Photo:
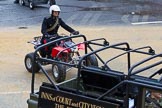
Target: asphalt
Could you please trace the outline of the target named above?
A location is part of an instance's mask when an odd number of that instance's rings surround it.
[[[83,26],[124,26],[145,25],[150,25],[152,26],[161,25],[162,13],[162,6],[159,4],[147,2],[132,1],[126,0],[57,0],[57,4],[61,7],[62,11],[60,16],[62,17],[64,21],[70,25]],[[13,0],[0,0],[0,28],[15,27],[19,28],[24,29],[31,26],[41,26],[42,21],[45,16],[49,16],[48,10],[49,6],[48,4],[37,5],[35,9],[34,10],[30,10],[28,6],[20,6],[19,4],[15,4],[14,5]],[[0,90],[0,108],[27,108],[27,105],[26,100],[29,96],[30,91],[30,75],[26,73],[21,73],[24,78],[24,80],[19,80],[18,81],[18,76],[14,73],[15,74],[8,72],[9,77],[14,77],[17,81],[7,81],[1,77],[1,81],[6,81],[5,84],[7,83],[10,84],[5,86],[5,88],[1,88],[2,92]],[[13,92],[14,87],[9,86],[12,83],[18,83],[20,82],[25,84],[21,84],[22,91]],[[4,87],[3,82],[1,82],[3,86],[1,87]],[[29,85],[27,88],[26,84]],[[5,92],[6,87],[7,91]],[[26,75],[28,75],[27,79]],[[12,92],[8,92],[8,90],[10,91]],[[144,22],[146,23],[141,23]]]
[[[63,0],[56,0],[57,4],[60,5],[60,6],[62,10],[60,16],[62,17],[65,22],[71,25],[86,26],[99,26],[97,25],[104,26],[117,26],[115,25],[122,26],[129,26],[138,24],[145,25],[140,22],[148,22],[144,24],[154,25],[161,25],[162,13],[162,8],[161,4],[159,4],[152,2],[147,2],[136,0],[138,1],[120,0],[111,0],[113,1],[107,0],[69,0],[71,1]],[[36,4],[36,6],[34,10],[30,10],[28,5],[24,6],[20,6],[19,4],[15,4],[14,5],[13,0],[0,0],[0,27],[16,27],[14,26],[20,27],[37,26],[41,26],[42,21],[44,17],[49,16],[49,12],[48,11],[49,5],[47,4]]]

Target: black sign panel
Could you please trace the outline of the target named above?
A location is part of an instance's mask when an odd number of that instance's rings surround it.
[[[100,101],[90,98],[82,96],[67,92],[59,91],[52,89],[42,86],[40,88],[38,104],[38,108],[117,108],[120,106],[112,103]]]

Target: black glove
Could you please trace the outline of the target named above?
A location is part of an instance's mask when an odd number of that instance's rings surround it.
[[[79,31],[75,31],[71,33],[74,35],[78,35],[79,33]]]

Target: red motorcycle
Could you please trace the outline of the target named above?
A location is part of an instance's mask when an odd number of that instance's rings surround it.
[[[39,71],[41,68],[40,67],[35,61],[40,58],[44,59],[48,59],[55,60],[70,64],[75,65],[77,65],[81,56],[79,52],[82,51],[86,52],[85,51],[85,44],[84,42],[78,43],[77,44],[73,42],[72,38],[69,37],[74,37],[78,38],[78,36],[61,36],[64,37],[58,40],[60,41],[54,42],[52,43],[56,45],[53,48],[52,46],[50,57],[48,57],[45,55],[44,54],[46,50],[43,50],[48,47],[44,44],[41,44],[41,36],[37,36],[39,37],[34,37],[34,40],[27,42],[33,44],[36,51],[39,47],[42,47],[42,49],[40,49],[36,55],[36,59],[34,59],[34,52],[29,53],[25,56],[25,60],[24,61],[26,69],[30,72],[32,72],[32,67],[34,72],[39,72]],[[66,72],[70,70],[70,69],[75,66],[70,66],[64,65],[60,63],[52,62],[46,62],[42,61],[41,64],[42,65],[47,65],[52,64],[52,74],[56,82],[61,82],[65,80],[66,78]],[[94,55],[92,55],[88,57],[86,63],[87,61],[87,65],[89,65],[98,66],[98,62],[96,56]],[[33,62],[35,62],[34,67],[33,66]]]

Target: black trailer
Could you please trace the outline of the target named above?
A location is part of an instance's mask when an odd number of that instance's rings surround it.
[[[157,92],[161,94],[162,90],[161,78],[162,68],[161,70],[162,58],[161,60],[162,54],[155,54],[155,51],[149,46],[142,47],[134,49],[130,48],[129,44],[126,42],[109,45],[109,42],[102,38],[98,39],[90,40],[85,40],[84,42],[87,47],[86,51],[90,50],[90,52],[86,52],[80,59],[77,65],[73,65],[56,60],[45,59],[37,57],[36,56],[37,51],[39,51],[39,48],[36,50],[33,64],[37,64],[42,70],[44,74],[50,82],[43,82],[38,91],[35,91],[34,87],[35,77],[35,73],[33,70],[32,75],[31,92],[30,97],[27,102],[28,104],[28,108],[147,108],[152,105],[152,108],[159,108],[162,106],[159,104],[153,102],[155,101],[148,100],[149,95],[153,92]],[[71,66],[77,68],[77,75],[73,78],[57,84],[52,80],[46,70],[42,67],[41,62],[45,62],[46,61]],[[127,65],[127,72],[112,69],[109,63],[125,55],[126,55],[126,59],[124,63]],[[92,66],[86,65],[86,57],[95,54],[99,62],[99,66]],[[99,56],[105,51],[114,50],[121,51],[121,53],[115,53],[113,57],[105,59],[103,56]],[[133,53],[138,54],[139,59],[141,60],[131,65],[132,61],[136,60]],[[120,65],[120,61],[115,64],[118,68]],[[90,47],[94,45],[98,47]],[[155,77],[159,74],[159,78]],[[147,58],[143,58],[144,55]],[[60,40],[56,40],[55,42]],[[113,53],[112,51],[109,52]]]

